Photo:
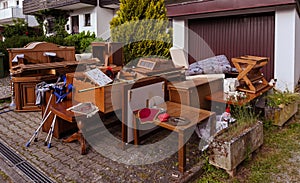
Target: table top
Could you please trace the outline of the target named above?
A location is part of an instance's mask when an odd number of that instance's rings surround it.
[[[234,102],[226,100],[227,98],[227,94],[222,91],[220,91],[216,92],[211,94],[212,95],[206,96],[207,101],[208,100],[222,103],[229,104],[235,104]],[[268,86],[256,93],[247,93],[246,92],[247,98],[240,100],[237,102],[240,106],[241,105],[245,104],[255,99],[263,94],[273,88],[272,86]]]
[[[196,78],[189,80],[177,82],[172,83],[168,85],[168,88],[184,89],[188,89],[198,86],[206,84],[210,82],[211,82],[219,80],[223,80],[223,78],[219,78],[215,77],[217,78]]]
[[[176,126],[166,122],[160,122],[159,120],[155,120],[153,123],[157,125],[176,132],[183,131],[198,124],[207,119],[216,113],[208,111],[207,110],[199,109],[185,105],[168,101],[164,103],[163,103],[157,106],[164,108],[168,114],[172,117],[182,117],[189,120],[190,122],[189,124],[180,126]]]

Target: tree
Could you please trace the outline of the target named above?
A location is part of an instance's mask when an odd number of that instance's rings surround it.
[[[35,14],[35,17],[39,24],[41,29],[43,29],[45,25],[44,24],[45,20],[52,21],[54,25],[53,26],[47,25],[51,30],[50,32],[53,33],[55,33],[55,35],[63,37],[63,38],[68,36],[68,34],[66,30],[65,29],[65,25],[66,25],[68,20],[69,14],[67,11],[54,9],[47,9],[45,10],[41,10]]]
[[[24,21],[26,20],[20,19],[14,19],[12,25],[8,24],[4,25],[3,37],[8,38],[18,36],[24,36],[28,34],[28,23]]]
[[[27,22],[23,19],[18,18],[13,20],[13,24],[8,24],[4,25],[4,30],[2,34],[2,36],[6,39],[10,38],[19,39],[19,37],[38,37],[42,35],[42,30],[37,27],[29,27]]]
[[[120,42],[124,43],[124,47],[125,63],[136,60],[141,57],[170,57],[169,50],[172,45],[172,39],[171,32],[168,28],[169,22],[166,16],[166,10],[164,0],[120,0],[120,8],[117,12],[117,14],[110,23],[111,29],[111,35],[112,41],[116,42]]]

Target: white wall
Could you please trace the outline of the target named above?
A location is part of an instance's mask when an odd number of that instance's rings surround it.
[[[296,24],[295,41],[295,68],[294,73],[295,71],[294,77],[295,85],[297,85],[300,75],[300,19],[298,14],[296,12],[295,17]]]
[[[173,46],[179,48],[185,48],[183,49],[188,50],[188,29],[187,31],[188,25],[187,20],[181,20],[173,19]]]
[[[69,17],[78,15],[79,17],[79,32],[88,31],[96,33],[96,37],[101,37],[107,40],[110,36],[110,27],[109,23],[113,17],[114,13],[113,10],[98,7],[88,8],[78,9],[73,11],[70,15],[71,16]],[[84,26],[85,20],[85,14],[87,14],[90,13],[91,17],[91,26]],[[68,22],[70,29],[67,33],[71,33],[72,28],[71,25],[71,19],[70,17]]]
[[[113,10],[99,7],[96,8],[97,16],[97,29],[96,36],[105,40],[109,39],[110,37],[110,22],[114,16],[114,12]]]
[[[30,27],[38,26],[39,24],[35,18],[34,16],[30,15],[25,15],[25,18],[27,22]]]
[[[184,56],[186,61],[188,61],[188,32],[189,34],[188,27],[188,20],[175,19],[174,18],[172,22],[173,24],[173,47],[175,48],[179,48],[184,50]]]
[[[289,89],[290,91],[294,91],[295,83],[295,77],[296,63],[295,65],[296,57],[296,31],[295,33],[297,10],[293,7],[289,8],[279,8],[275,13],[275,49],[274,51],[275,55],[274,72],[274,77],[278,80],[277,84],[277,88],[282,90]]]
[[[79,17],[79,32],[83,32],[83,31],[87,32],[88,31],[92,32],[96,32],[96,28],[95,28],[97,23],[96,20],[96,16],[94,10],[96,8],[84,8],[82,9],[78,9],[73,11],[70,15],[71,16],[69,17],[78,15]],[[91,25],[89,26],[84,26],[85,20],[85,14],[87,14],[90,13],[91,15]],[[72,30],[71,18],[69,18],[69,22],[68,22],[70,29],[68,32],[71,33]]]

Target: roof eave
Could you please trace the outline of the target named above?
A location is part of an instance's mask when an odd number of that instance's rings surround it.
[[[299,13],[299,9],[300,5],[299,0],[209,0],[205,1],[195,1],[188,3],[170,4],[166,6],[167,8],[167,16],[170,17],[175,17],[192,15],[203,14],[220,12],[229,11],[240,10],[244,9],[259,8],[275,6],[292,5],[297,5],[297,10]]]

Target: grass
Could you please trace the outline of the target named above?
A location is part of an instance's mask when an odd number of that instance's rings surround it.
[[[0,99],[0,104],[8,103],[12,101],[11,100],[10,98],[5,98],[7,99]]]
[[[281,129],[277,127],[269,125],[268,121],[265,123],[264,130],[264,143],[258,152],[254,153],[251,159],[242,163],[238,168],[237,175],[233,178],[228,175],[224,170],[216,168],[208,163],[208,158],[204,155],[207,161],[203,168],[205,173],[194,182],[200,183],[204,183],[208,182],[212,183],[225,182],[257,182],[261,183],[268,182],[284,182],[289,180],[285,180],[286,177],[292,177],[296,180],[300,180],[300,174],[298,170],[298,167],[300,163],[296,164],[290,161],[294,153],[300,152],[300,142],[299,144],[300,136],[299,134],[300,130],[300,119],[295,120],[293,119]]]
[[[0,175],[1,179],[0,180],[3,181],[11,183],[12,182],[8,175],[7,175],[2,171],[0,169]]]

